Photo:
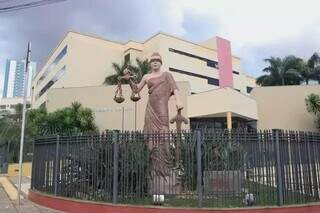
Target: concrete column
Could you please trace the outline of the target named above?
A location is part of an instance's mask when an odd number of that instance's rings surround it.
[[[232,129],[232,112],[227,112],[227,129],[230,130]]]

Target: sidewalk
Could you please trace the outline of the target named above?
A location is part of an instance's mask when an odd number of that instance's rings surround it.
[[[28,195],[28,192],[30,188],[31,179],[28,177],[24,177],[23,175],[21,183],[21,190],[23,194],[24,195]],[[9,177],[10,182],[14,184],[16,189],[18,188],[18,178],[19,180],[18,176],[14,176],[16,177]]]
[[[0,186],[0,212],[12,213],[16,213],[17,211],[14,207],[6,193],[1,185]]]
[[[20,203],[20,207],[18,204],[18,200],[11,200],[5,190],[3,186],[0,183],[0,213],[4,212],[7,213],[58,213],[62,213],[61,211],[53,210],[36,204],[32,202],[25,198],[21,198]],[[24,177],[22,180],[22,190],[23,190],[22,194],[25,195],[28,193],[28,189],[30,188],[30,178]],[[9,179],[13,184],[14,182],[15,188],[16,188],[18,184],[18,177],[14,177]]]

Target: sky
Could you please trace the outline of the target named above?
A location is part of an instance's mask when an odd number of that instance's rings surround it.
[[[314,0],[171,0],[67,0],[63,2],[43,6],[10,12],[0,13],[0,91],[2,95],[5,64],[5,59],[21,59],[25,57],[27,42],[32,41],[32,60],[43,64],[51,51],[55,48],[64,35],[70,30],[99,36],[111,40],[124,42],[128,40],[143,41],[160,31],[165,32],[195,42],[201,42],[215,36],[219,36],[231,40],[232,54],[241,58],[242,70],[249,75],[257,77],[262,74],[262,70],[266,65],[263,60],[272,56],[281,57],[288,55],[294,55],[307,59],[315,52],[320,52],[320,0]],[[34,0],[0,0],[0,8],[13,4],[36,1]]]

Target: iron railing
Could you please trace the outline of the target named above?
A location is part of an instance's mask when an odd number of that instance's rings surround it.
[[[3,143],[5,144],[0,144],[0,174],[5,173],[7,173],[8,163],[8,155],[9,143]]]
[[[153,203],[153,195],[159,195],[164,194],[164,204],[169,206],[200,207],[238,207],[248,205],[274,205],[295,204],[319,201],[320,167],[320,134],[316,133],[276,130],[252,132],[238,130],[234,131],[197,131],[177,133],[161,133],[145,134],[141,132],[123,132],[109,131],[100,135],[56,136],[39,137],[35,139],[34,146],[31,189],[60,196],[88,200],[145,205]],[[170,174],[163,178],[155,178],[155,171],[152,164],[153,151],[149,148],[150,144],[162,143],[163,141],[169,146],[171,159]],[[181,143],[181,153],[176,154],[177,141]],[[176,159],[179,154],[180,160]]]

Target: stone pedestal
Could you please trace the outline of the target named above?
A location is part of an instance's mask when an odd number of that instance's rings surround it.
[[[158,175],[153,171],[151,172],[151,176],[149,180],[149,193],[152,195],[171,195],[180,194],[182,190],[181,182],[178,174],[178,170],[175,170],[171,169],[170,171],[170,175],[168,176],[164,176]]]
[[[218,197],[225,196],[233,196],[241,193],[241,189],[243,188],[244,184],[244,176],[242,171],[236,170],[230,170],[226,171],[204,171],[204,176],[203,174],[204,182],[204,191],[206,195],[213,195]]]

